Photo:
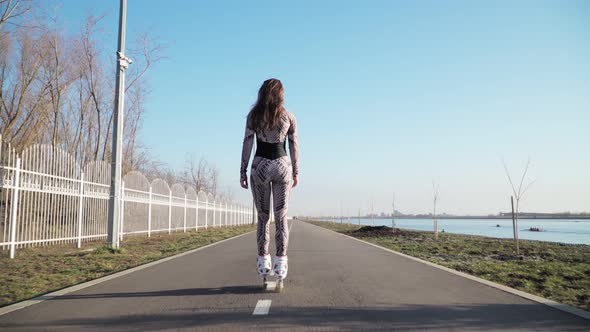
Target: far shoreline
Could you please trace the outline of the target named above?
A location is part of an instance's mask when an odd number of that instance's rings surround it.
[[[588,216],[519,216],[517,220],[554,220],[556,221],[565,220],[569,221],[574,220],[590,221],[590,215]],[[504,220],[512,220],[512,217],[508,216],[437,216],[436,220],[447,219],[461,219]],[[378,219],[391,219],[391,216],[381,216],[369,217],[365,216],[359,217],[353,216],[342,217],[342,220],[354,219],[355,220],[361,219],[365,220]],[[404,215],[402,216],[395,216],[395,219],[433,219],[433,215],[416,215],[412,216]],[[322,217],[308,217],[310,218],[329,219],[339,221],[341,217],[337,216],[332,217],[328,216],[324,216]]]

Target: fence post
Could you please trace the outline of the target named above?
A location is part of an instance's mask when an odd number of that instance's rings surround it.
[[[209,207],[208,196],[206,197],[205,208],[205,228],[207,231],[208,225],[208,213]]]
[[[149,190],[148,209],[148,237],[151,237],[151,226],[152,208],[152,187],[150,184]]]
[[[215,218],[216,220],[215,216],[216,218],[215,207],[215,199],[213,199],[213,227],[215,227]]]
[[[12,193],[11,202],[10,225],[10,257],[12,260],[15,256],[16,238],[17,217],[18,195],[19,188],[20,168],[21,159],[18,156],[16,159],[16,165],[13,176]]]
[[[83,209],[84,187],[84,172],[81,172],[80,179],[79,196],[79,200],[78,221],[78,238],[77,247],[81,249],[82,235],[82,229],[83,213]]]
[[[169,224],[168,222],[169,226],[168,233],[171,234],[171,218],[172,200],[172,192],[170,189],[169,194],[169,215],[168,213]]]
[[[184,224],[183,229],[184,227],[183,231],[186,232],[186,218],[187,202],[187,196],[185,193],[184,202]]]
[[[199,197],[197,192],[196,203],[196,217],[195,226],[195,230],[198,231],[198,222],[199,206]]]
[[[229,207],[228,209],[228,204],[226,201],[225,206],[225,210],[224,217],[225,225],[227,228],[228,224],[228,215]]]
[[[125,198],[125,182],[121,180],[121,190],[120,211],[119,215],[120,219],[120,227],[119,236],[121,242],[123,240],[124,224],[124,218],[125,212],[124,214]]]

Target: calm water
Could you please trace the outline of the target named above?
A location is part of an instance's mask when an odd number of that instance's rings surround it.
[[[535,219],[524,219],[519,221],[519,239],[536,240],[577,244],[585,244],[590,245],[590,220]],[[504,219],[439,219],[439,231],[442,232],[473,235],[477,235],[501,238],[513,238],[512,220]],[[396,227],[407,229],[433,231],[433,223],[432,219],[396,219]],[[374,219],[375,226],[384,225],[391,227],[391,219]],[[371,219],[360,219],[361,225],[372,225]],[[533,232],[529,231],[529,227],[536,227],[542,229],[542,232]],[[359,220],[350,218],[351,223],[358,224]],[[332,221],[332,219],[323,219],[325,220]],[[345,218],[343,222],[348,222]],[[341,221],[337,218],[336,222]]]

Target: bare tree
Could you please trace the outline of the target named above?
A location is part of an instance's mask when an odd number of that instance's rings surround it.
[[[435,239],[438,239],[438,224],[436,208],[437,208],[437,203],[439,195],[439,185],[436,181],[432,180],[433,196],[432,195],[433,201],[433,219],[434,229]]]
[[[225,186],[223,191],[219,194],[219,196],[228,201],[233,201],[234,197],[234,195],[233,186]]]
[[[4,24],[14,24],[13,20],[22,16],[30,11],[31,7],[30,0],[0,0],[0,30]]]
[[[113,66],[106,52],[101,48],[102,16],[89,16],[77,34],[69,35],[62,29],[58,10],[46,15],[20,17],[29,10],[32,0],[0,0],[0,17],[3,23],[7,22],[15,24],[0,26],[0,133],[3,141],[8,142],[19,151],[32,144],[48,144],[68,151],[82,164],[95,160],[109,160],[112,137],[111,130],[113,115],[114,87],[112,78]],[[142,168],[146,165],[155,165],[145,146],[138,139],[145,110],[145,100],[149,92],[145,75],[154,64],[162,58],[163,47],[146,34],[141,34],[130,47],[130,53],[135,59],[126,88],[128,99],[125,111],[123,172]]]
[[[105,120],[112,112],[111,94],[107,92],[109,88],[103,66],[101,62],[101,55],[95,39],[95,35],[100,29],[98,25],[102,17],[89,16],[86,20],[84,26],[79,35],[80,67],[79,78],[82,82],[84,90],[80,92],[86,95],[85,99],[89,101],[91,105],[90,110],[93,114],[86,114],[87,121],[85,150],[92,160],[96,160],[103,159],[106,153],[104,150],[101,154],[100,148],[108,144],[107,134],[108,130]],[[81,115],[85,112],[84,108],[80,108]],[[86,103],[80,105],[81,107],[86,106]]]
[[[152,181],[155,179],[159,179],[163,180],[169,184],[170,186],[177,183],[182,183],[181,178],[177,172],[173,169],[167,165],[163,163],[153,163],[151,168],[147,169],[142,169],[147,178]]]
[[[525,184],[525,179],[531,163],[530,157],[528,158],[519,183],[517,188],[514,183],[511,176],[505,161],[503,159],[502,161],[504,168],[506,174],[512,189],[513,196],[516,201],[513,211],[513,224],[514,238],[516,246],[517,255],[519,255],[519,249],[518,226],[518,219],[520,203],[526,193],[531,186],[535,182],[532,180]]]
[[[83,23],[80,31],[70,35],[62,27],[59,9],[42,15],[24,14],[38,10],[43,11],[42,6],[32,6],[36,0],[0,0],[0,133],[3,142],[8,142],[19,152],[32,144],[48,144],[67,151],[82,165],[95,160],[110,160],[111,153],[114,94],[114,68],[111,54],[102,48],[102,16],[89,16]],[[145,74],[162,58],[163,46],[145,32],[138,36],[130,46],[129,54],[134,60],[134,65],[128,73],[128,83],[125,88],[128,98],[125,108],[123,171],[143,170],[174,183],[180,175],[156,160],[138,138],[144,117],[146,96],[150,93]],[[213,188],[216,192],[218,175],[215,169],[211,176],[216,180],[207,182],[208,189]]]
[[[165,58],[163,54],[165,50],[165,46],[153,38],[147,33],[142,33],[136,37],[134,44],[127,53],[135,59],[133,68],[132,66],[128,72],[129,78],[129,82],[126,86],[125,90],[126,92],[139,83],[149,69],[156,63]]]
[[[64,132],[60,130],[60,124],[65,125],[63,102],[70,86],[74,81],[75,77],[72,72],[74,65],[74,61],[72,55],[72,48],[67,46],[72,44],[59,29],[59,20],[57,16],[49,17],[49,25],[42,27],[42,35],[36,48],[40,54],[41,64],[40,79],[47,88],[47,100],[46,105],[50,115],[52,129],[51,132],[51,145],[56,149],[62,140],[59,134]]]
[[[14,39],[5,36],[2,41],[0,56],[0,131],[4,140],[12,143],[13,147],[19,150],[28,145],[43,140],[46,132],[45,127],[49,120],[47,116],[47,94],[49,87],[39,80],[42,69],[43,54],[36,49],[40,39],[34,35],[32,30],[28,28],[21,28],[15,35]]]
[[[394,233],[396,232],[395,215],[395,193],[393,193],[392,204],[392,233]]]
[[[185,163],[185,169],[183,173],[183,182],[188,185],[192,186],[197,192],[204,191],[208,190],[208,170],[209,166],[206,160],[203,158],[197,161],[196,155],[192,154],[187,156]]]
[[[124,135],[125,145],[132,148],[124,150],[124,159],[128,162],[133,160],[134,147],[136,142],[137,132],[141,124],[142,115],[144,110],[143,106],[143,102],[147,93],[143,78],[147,71],[157,62],[164,58],[162,54],[164,47],[159,43],[150,37],[146,32],[137,37],[134,44],[127,53],[130,57],[134,59],[134,66],[127,72],[128,82],[125,87],[125,91],[128,95],[130,103],[126,104]],[[106,160],[111,154],[109,150],[111,138],[111,130],[114,117],[114,112],[110,111],[108,122],[106,126],[107,130],[103,147],[103,152],[102,159]]]
[[[144,163],[139,164],[137,170],[144,174],[147,178],[151,180],[162,177],[161,175],[166,173],[162,170],[169,167],[162,161],[152,157],[148,157]]]
[[[214,166],[210,166],[208,175],[209,177],[209,190],[213,196],[217,196],[219,193],[218,187],[219,177],[219,172],[218,168]]]
[[[137,139],[143,123],[144,103],[147,93],[144,87],[144,83],[140,81],[126,94],[128,102],[126,106],[127,110],[125,116],[125,123],[123,137],[124,141],[123,152],[125,159],[123,165],[124,171],[137,169],[139,164],[146,161],[148,155],[145,151],[145,147]]]
[[[180,179],[186,185],[192,186],[197,192],[202,191],[206,191],[210,193],[215,197],[222,196],[228,199],[234,195],[230,191],[225,192],[219,191],[219,171],[216,166],[210,163],[204,158],[197,159],[196,155],[190,153],[185,160],[185,168]]]

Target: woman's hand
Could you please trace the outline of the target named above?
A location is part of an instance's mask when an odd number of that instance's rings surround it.
[[[247,189],[248,189],[248,182],[247,178],[241,178],[240,180],[240,184],[242,188]]]
[[[293,181],[292,188],[296,187],[298,183],[298,176],[294,176],[293,179]]]

